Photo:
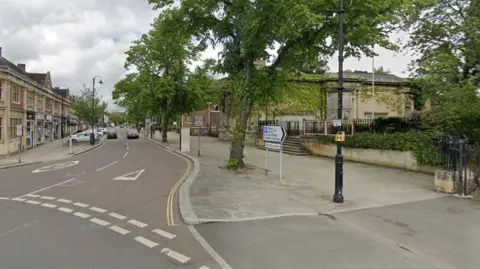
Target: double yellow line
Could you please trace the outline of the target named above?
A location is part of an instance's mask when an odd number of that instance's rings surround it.
[[[183,175],[176,183],[171,189],[167,198],[166,213],[167,226],[172,226],[176,225],[175,222],[173,206],[174,202],[175,193],[176,191],[191,172],[192,168],[192,166],[191,161],[183,156],[180,155],[171,151],[168,151],[171,153],[183,159],[187,162],[187,168],[184,174]]]

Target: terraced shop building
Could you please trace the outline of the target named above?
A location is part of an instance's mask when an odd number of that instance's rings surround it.
[[[50,72],[40,73],[31,73],[26,71],[26,65],[21,63],[15,64],[4,57],[4,53],[0,46],[0,156],[10,154],[18,151],[19,143],[23,151],[37,146],[52,140],[61,138],[62,134],[68,133],[72,127],[70,126],[73,119],[71,116],[71,103],[68,97],[69,93],[68,89],[52,88]],[[20,127],[23,135],[19,137],[17,131]]]

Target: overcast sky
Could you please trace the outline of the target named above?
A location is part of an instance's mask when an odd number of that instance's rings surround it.
[[[125,56],[124,52],[128,49],[130,42],[136,39],[140,34],[148,31],[150,24],[157,14],[150,7],[147,0],[4,0],[0,0],[0,45],[3,49],[2,55],[14,63],[26,63],[28,72],[42,72],[51,71],[53,86],[68,87],[72,92],[77,93],[82,89],[82,83],[91,88],[92,78],[97,75],[101,76],[104,84],[96,87],[109,104],[110,110],[116,109],[111,98],[112,86],[126,74],[124,67]],[[389,69],[396,75],[404,76],[408,63],[412,60],[411,56],[401,54],[397,55],[386,50],[376,49],[380,56],[375,59],[376,65]],[[360,70],[371,70],[372,62],[371,58],[364,58],[360,60],[350,59],[345,60],[345,69]],[[338,67],[336,58],[332,58],[329,63],[330,70],[336,72]],[[209,48],[203,57],[216,57],[219,52]],[[395,35],[392,39],[402,38],[404,35]]]

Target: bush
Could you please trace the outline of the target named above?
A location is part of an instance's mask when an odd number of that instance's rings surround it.
[[[437,138],[427,133],[415,131],[404,133],[381,134],[363,133],[358,133],[352,136],[347,136],[343,145],[345,148],[376,149],[395,150],[404,151],[412,151],[419,164],[428,165],[435,165],[439,163],[438,157]],[[328,135],[326,136],[320,136],[317,138],[317,142],[323,144],[330,144],[335,143],[335,139],[334,135]]]

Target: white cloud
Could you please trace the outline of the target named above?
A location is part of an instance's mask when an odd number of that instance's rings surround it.
[[[138,38],[139,34],[147,32],[154,18],[158,13],[153,11],[147,0],[30,0],[26,1],[12,0],[0,0],[0,45],[3,49],[3,56],[15,63],[26,63],[28,72],[43,72],[50,71],[54,86],[69,87],[73,93],[78,93],[83,87],[83,83],[90,87],[92,78],[97,75],[101,76],[104,84],[96,86],[104,98],[114,108],[111,98],[111,91],[114,85],[127,72],[124,68],[125,52],[132,41]],[[380,56],[376,58],[376,64],[390,70],[397,75],[402,75],[412,58],[378,49]],[[371,59],[364,58],[359,61],[352,59],[347,59],[345,63],[345,69],[352,69],[371,70]],[[204,54],[202,58],[217,58],[221,45],[215,49],[209,48]],[[329,63],[331,71],[336,71],[337,59],[333,57]]]

